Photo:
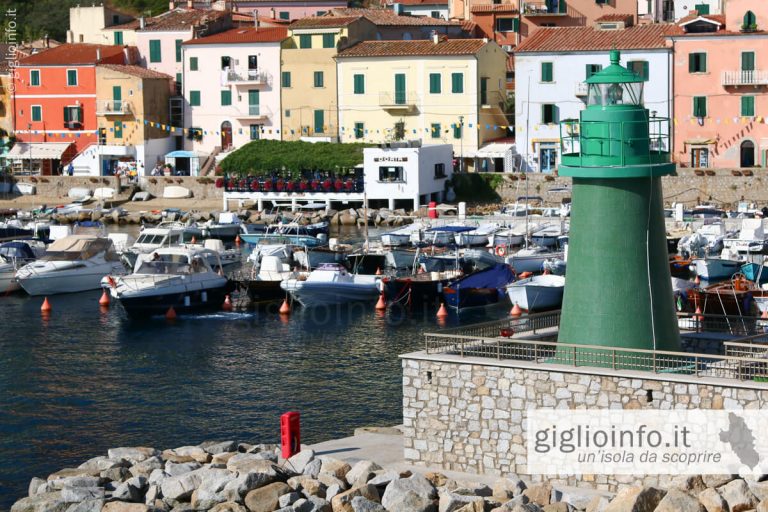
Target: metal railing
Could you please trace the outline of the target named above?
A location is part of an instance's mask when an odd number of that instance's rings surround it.
[[[416,105],[418,102],[419,97],[415,92],[409,91],[396,91],[392,92],[381,92],[379,95],[379,106],[396,107],[410,107]]]
[[[560,325],[561,311],[557,311],[545,312],[513,318],[508,318],[453,328],[441,330],[439,334],[476,337],[491,337],[500,336],[502,332],[510,334],[508,335],[525,333],[535,335],[539,334],[541,330],[556,328]]]
[[[752,336],[759,336],[764,333],[762,324],[759,317],[755,317],[731,315],[695,314],[696,313],[677,313],[679,329],[694,333],[723,333],[735,336],[749,337]]]
[[[129,102],[125,100],[97,100],[97,115],[123,115],[131,113],[131,106]]]
[[[641,163],[669,163],[670,133],[670,118],[653,117],[648,120],[612,122],[608,121],[592,121],[568,120],[560,122],[561,142],[561,151],[563,162],[582,167],[593,167],[597,161],[598,166],[623,166]],[[643,133],[636,128],[636,124],[648,124],[648,136],[633,137],[628,134]],[[583,160],[589,159],[589,164]]]
[[[267,107],[263,105],[249,105],[246,107],[234,107],[236,117],[244,118],[249,117],[267,117],[271,115],[271,110]]]
[[[536,365],[541,364],[565,366],[575,368],[584,367],[608,369],[615,371],[629,370],[662,374],[675,374],[696,377],[713,377],[744,381],[768,380],[768,359],[759,359],[753,356],[741,357],[639,349],[572,344],[524,339],[514,339],[497,333],[494,337],[469,336],[438,333],[425,333],[426,350],[427,354],[441,354],[459,356],[523,362]]]
[[[523,15],[533,16],[556,15],[567,15],[565,0],[551,0],[547,1],[525,1],[522,10]]]
[[[722,74],[722,85],[725,86],[752,85],[768,85],[768,70],[743,70],[739,71],[724,71]]]
[[[270,82],[271,75],[269,72],[257,69],[242,69],[238,70],[231,70],[227,72],[227,81],[231,83],[241,83],[245,84],[266,83]]]

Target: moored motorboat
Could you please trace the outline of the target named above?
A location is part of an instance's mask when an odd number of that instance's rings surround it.
[[[557,308],[561,306],[566,279],[564,277],[550,274],[543,275],[537,275],[515,281],[507,286],[507,291],[510,301],[524,310],[531,311],[537,311]]]
[[[450,282],[443,289],[443,296],[447,305],[457,309],[486,306],[496,304],[507,300],[506,286],[515,280],[515,273],[509,265],[500,264]]]
[[[101,280],[105,275],[114,274],[119,275],[126,272],[114,250],[110,239],[91,235],[70,235],[52,243],[43,257],[36,261],[28,264],[18,270],[16,278],[23,289],[31,295],[49,295],[84,291],[98,289],[101,285]]]
[[[326,305],[336,305],[359,301],[373,301],[379,296],[378,282],[381,276],[373,275],[351,274],[342,266],[338,264],[325,264],[312,271],[305,279],[287,279],[280,284],[284,291],[288,291],[294,299],[306,307],[312,307]]]
[[[33,240],[23,240],[21,241],[11,241],[0,244],[0,293],[4,294],[18,291],[20,287],[16,279],[16,273],[19,268],[43,255],[45,251],[45,246],[42,242]]]
[[[449,270],[441,272],[423,272],[418,274],[402,277],[383,277],[380,283],[380,288],[387,301],[412,307],[421,305],[438,306],[441,300],[443,289],[449,282],[458,278],[463,274],[460,270]]]
[[[262,257],[259,268],[254,268],[252,274],[248,277],[240,281],[240,285],[244,287],[251,301],[255,303],[265,303],[277,301],[282,299],[286,296],[286,292],[281,287],[281,282],[285,280],[302,276],[306,278],[308,272],[301,273],[292,270],[290,265],[283,262],[278,256],[271,255],[266,255]]]
[[[545,261],[554,258],[564,258],[564,252],[553,252],[544,247],[536,246],[527,248],[522,249],[514,254],[507,256],[506,263],[512,266],[517,273],[528,272],[541,272]]]
[[[457,245],[464,246],[472,246],[487,245],[489,241],[489,237],[499,230],[498,224],[492,223],[481,225],[471,231],[466,231],[455,233],[455,241]]]
[[[157,249],[149,255],[144,255],[138,260],[133,274],[122,276],[109,276],[107,280],[111,296],[118,300],[129,315],[135,317],[159,314],[165,314],[172,306],[177,313],[219,310],[226,296],[232,289],[227,278],[215,272],[209,263],[209,259],[219,257],[215,251],[197,246],[182,246]]]
[[[721,258],[707,257],[692,260],[691,267],[694,272],[702,279],[707,280],[715,280],[729,278],[738,272],[743,262]]]
[[[711,285],[704,288],[693,288],[687,291],[687,300],[689,308],[694,311],[699,309],[705,314],[739,316],[750,316],[754,314],[756,307],[754,299],[755,295],[759,295],[760,291],[755,284],[748,280],[742,275],[738,274],[733,276],[731,280]]]

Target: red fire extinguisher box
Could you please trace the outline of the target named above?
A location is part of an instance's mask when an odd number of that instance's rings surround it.
[[[281,435],[282,457],[286,459],[299,452],[301,443],[300,438],[300,413],[295,411],[282,414],[280,419],[281,429]]]

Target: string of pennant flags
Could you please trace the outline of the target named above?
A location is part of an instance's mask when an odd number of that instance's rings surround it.
[[[681,123],[698,124],[704,127],[708,124],[747,124],[751,122],[762,124],[768,124],[768,117],[758,116],[739,116],[719,118],[702,118],[690,116],[686,118],[673,118],[674,125],[678,127]],[[213,135],[221,136],[221,130],[205,130],[198,128],[185,128],[137,118],[137,122],[153,128],[157,128],[172,134]],[[501,130],[514,129],[514,125],[498,125],[487,123],[453,123],[440,131],[444,133],[450,133],[450,131],[463,126],[471,129],[476,127],[494,131]],[[58,135],[62,138],[79,138],[83,135],[98,134],[100,130],[80,130],[76,133],[59,133],[42,130],[34,130],[30,132],[36,135],[41,134],[54,138]],[[393,132],[393,127],[379,129],[364,129],[363,134],[368,135]],[[280,134],[282,130],[260,126],[259,134]],[[289,132],[291,135],[309,133],[308,126],[299,130],[287,129],[281,133]],[[357,128],[353,127],[347,128],[342,126],[339,130],[343,133],[357,133]],[[552,124],[537,124],[531,128],[535,131]],[[433,131],[431,127],[424,127],[423,132],[428,133]],[[127,128],[129,136],[136,128],[135,124],[132,128]],[[414,128],[410,131],[414,134],[419,134],[420,129]],[[245,133],[244,128],[239,128],[237,133],[241,135]],[[108,132],[115,133],[115,127],[109,127]],[[520,127],[517,132],[524,132],[526,128]],[[329,126],[324,124],[323,129],[328,130]]]

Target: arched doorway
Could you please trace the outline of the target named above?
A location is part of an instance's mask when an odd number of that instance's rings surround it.
[[[754,167],[755,163],[755,144],[751,141],[744,141],[740,147],[740,167]]]
[[[228,121],[224,121],[221,125],[221,131],[220,129],[221,137],[221,146],[222,150],[228,150],[232,145],[233,140],[232,137],[232,124]]]

